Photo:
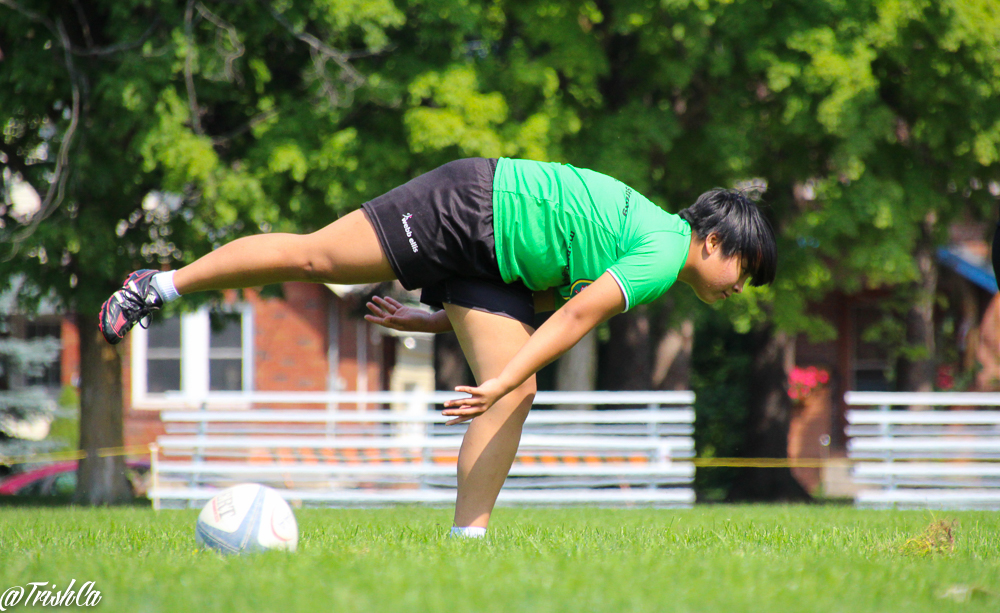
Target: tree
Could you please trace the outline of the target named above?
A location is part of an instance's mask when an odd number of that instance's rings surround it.
[[[437,67],[417,77],[409,89],[415,105],[404,114],[411,149],[446,159],[460,155],[517,155],[570,162],[618,177],[668,210],[677,211],[710,186],[748,186],[764,192],[763,200],[779,234],[780,276],[775,288],[753,292],[723,308],[741,333],[761,334],[754,360],[774,389],[759,390],[773,405],[750,412],[756,418],[787,425],[783,362],[767,356],[788,353],[797,333],[826,339],[835,332],[831,323],[808,315],[808,305],[834,293],[854,293],[864,288],[893,288],[911,315],[899,314],[898,340],[904,355],[924,373],[933,352],[927,317],[935,290],[932,251],[957,215],[985,216],[996,199],[987,186],[997,185],[1000,138],[998,98],[998,17],[989,0],[900,3],[894,0],[813,4],[685,1],[653,4],[627,0],[620,2],[517,2],[466,12],[477,25],[455,29],[473,41],[443,69]],[[659,339],[649,339],[650,312],[660,312],[661,304],[616,319],[604,354],[620,356],[609,362],[636,365],[623,375],[641,380],[628,386],[645,386],[651,377],[642,369]],[[774,435],[752,452],[783,457],[782,436]],[[625,385],[623,378],[602,373],[603,387]],[[770,471],[775,479],[789,484],[787,472]]]
[[[10,318],[2,318],[0,322],[0,457],[24,456],[54,448],[50,442],[38,440],[35,436],[25,436],[24,427],[45,419],[51,420],[54,415],[55,403],[37,386],[31,385],[31,379],[40,375],[59,353],[59,342],[52,338],[23,339],[12,334]]]
[[[900,3],[890,0],[851,3],[825,2],[803,5],[741,1],[730,3],[677,2],[652,5],[643,2],[525,3],[509,6],[496,53],[479,72],[505,74],[489,80],[521,117],[543,103],[507,90],[521,84],[517,74],[554,74],[559,85],[546,100],[552,118],[567,118],[548,154],[616,176],[670,210],[678,210],[710,185],[756,184],[766,188],[764,199],[779,234],[780,276],[774,289],[756,292],[725,307],[740,331],[764,333],[757,362],[776,370],[761,379],[783,388],[782,362],[767,358],[772,329],[785,354],[796,333],[828,338],[834,330],[830,322],[808,316],[808,304],[836,292],[853,293],[865,288],[894,288],[909,313],[897,338],[918,375],[909,386],[926,385],[926,361],[933,357],[932,335],[927,329],[935,289],[932,252],[951,220],[960,215],[991,216],[1000,182],[1000,100],[997,96],[1000,22],[994,3],[986,0]],[[757,415],[788,413],[779,403]],[[761,390],[763,397],[779,400],[776,390]],[[623,353],[642,358],[646,348]],[[782,456],[785,449],[771,448],[768,454]]]
[[[306,230],[332,220],[330,211],[345,210],[348,196],[374,189],[355,173],[359,159],[351,154],[358,131],[344,126],[355,94],[366,85],[378,92],[353,65],[359,56],[377,54],[387,46],[386,29],[401,24],[402,14],[388,1],[352,6],[321,2],[280,10],[265,2],[210,5],[202,2],[20,2],[0,1],[0,46],[4,50],[0,108],[5,133],[0,148],[5,174],[34,185],[43,196],[39,211],[24,219],[5,206],[0,217],[0,284],[8,285],[17,274],[27,280],[18,293],[23,302],[49,293],[75,315],[81,338],[81,448],[89,452],[79,469],[78,501],[94,504],[116,503],[130,496],[121,458],[99,458],[94,449],[122,446],[121,352],[101,339],[96,325],[99,306],[130,270],[143,267],[176,266],[241,233],[295,227]]]
[[[789,333],[805,331],[821,336],[832,333],[829,323],[805,317],[805,305],[833,292],[853,293],[862,288],[893,287],[905,307],[895,320],[897,334],[888,338],[898,343],[906,360],[898,378],[905,389],[927,389],[934,350],[931,317],[937,283],[932,249],[943,242],[948,223],[960,215],[987,216],[996,203],[987,186],[998,177],[997,133],[1000,117],[997,64],[1000,22],[991,3],[900,3],[875,1],[864,3],[814,5],[806,14],[789,5],[766,9],[745,4],[720,22],[720,30],[740,35],[755,47],[749,50],[733,41],[735,71],[747,75],[741,103],[728,106],[728,113],[739,114],[741,106],[761,144],[747,151],[747,168],[768,180],[767,200],[773,204],[783,237],[781,274],[764,310],[754,301],[743,302],[742,308],[771,314],[779,330]],[[765,28],[740,32],[741,24],[765,24]]]
[[[934,291],[928,255],[956,215],[986,215],[1000,184],[1000,43],[997,11],[990,0],[818,2],[809,4],[752,2],[559,0],[504,2],[427,0],[330,3],[122,2],[67,0],[50,4],[1,0],[0,46],[4,51],[0,104],[4,120],[3,164],[45,193],[42,210],[25,224],[4,212],[3,244],[17,247],[0,268],[0,280],[23,272],[40,291],[53,290],[79,313],[85,348],[102,374],[117,371],[116,354],[93,342],[95,310],[127,271],[142,265],[177,265],[240,233],[284,229],[309,230],[383,191],[455,157],[505,155],[570,162],[616,176],[668,210],[677,211],[711,186],[757,185],[779,234],[780,279],[772,290],[753,292],[723,308],[741,333],[760,332],[788,344],[795,334],[832,335],[831,323],[807,316],[808,304],[831,293],[897,287],[903,304],[915,306],[910,342],[926,339],[926,313]],[[626,332],[652,330],[656,338],[640,340],[639,360],[653,357],[665,334],[662,302],[613,324]],[[95,397],[84,391],[83,429],[114,419],[86,407],[119,408],[97,400],[118,391],[108,388]],[[690,296],[681,288],[676,322],[690,318]],[[930,358],[927,341],[904,354],[913,363]],[[613,347],[628,335],[614,333],[606,349],[634,359],[637,351]],[[113,446],[120,435],[85,444]],[[83,387],[96,385],[100,373],[89,373]],[[786,409],[776,405],[758,415],[775,415]]]

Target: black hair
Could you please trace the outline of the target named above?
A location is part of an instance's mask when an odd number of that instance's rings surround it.
[[[706,239],[713,233],[717,234],[721,242],[723,257],[730,257],[737,253],[742,259],[745,272],[749,272],[751,286],[761,286],[771,284],[775,278],[777,257],[775,236],[771,223],[760,210],[742,191],[729,189],[714,189],[701,195],[693,205],[680,211],[678,215],[690,224],[693,232],[701,239]]]

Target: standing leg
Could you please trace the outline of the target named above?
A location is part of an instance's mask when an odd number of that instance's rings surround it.
[[[458,459],[458,487],[454,523],[458,527],[486,527],[499,492],[506,478],[518,447],[523,423],[530,409],[536,391],[535,378],[531,377],[522,385],[505,396],[487,411],[472,421],[463,440]],[[445,309],[478,384],[496,377],[527,341],[533,329],[514,319],[445,303]]]
[[[278,233],[249,236],[235,240],[207,254],[191,264],[176,271],[173,281],[178,293],[185,294],[199,291],[253,287],[289,281],[311,281],[350,284],[385,281],[395,279],[395,275],[371,225],[363,211],[359,209],[316,232],[306,235]]]

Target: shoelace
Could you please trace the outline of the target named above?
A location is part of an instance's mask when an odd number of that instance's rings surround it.
[[[122,294],[120,303],[122,310],[126,315],[129,320],[136,318],[139,326],[144,329],[148,329],[150,323],[147,318],[151,313],[160,308],[146,303],[144,297],[127,287],[123,287],[118,291]],[[143,325],[143,320],[147,321]]]

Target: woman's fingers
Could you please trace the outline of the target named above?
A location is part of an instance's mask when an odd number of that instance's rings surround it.
[[[443,403],[446,408],[456,408],[464,405],[473,398],[460,398],[458,399],[454,399],[448,400]],[[456,387],[455,391],[462,393],[471,393],[464,389]]]
[[[444,403],[444,407],[451,409],[470,407],[483,404],[484,398],[474,396],[471,398],[449,400]]]
[[[447,425],[452,425],[470,420],[486,412],[481,408],[464,407],[460,409],[452,409],[443,411],[443,415],[455,418],[445,423]]]
[[[479,392],[478,388],[467,386],[457,386],[455,389],[456,392],[469,394],[471,397],[449,400],[444,403],[445,409],[442,413],[443,415],[455,418],[445,423],[447,425],[454,425],[469,421],[484,413],[487,410],[481,405],[485,404],[485,399]]]
[[[373,300],[377,305],[390,314],[392,314],[402,306],[397,302],[393,300],[391,302],[385,298],[378,296],[373,296]]]
[[[393,300],[384,298],[379,296],[374,296],[373,301],[385,312],[390,315],[395,314],[403,305]]]
[[[448,415],[455,415],[473,413],[481,413],[485,410],[479,406],[471,406],[467,404],[461,404],[457,406],[449,408],[447,408],[443,411],[443,414]]]
[[[394,321],[390,315],[365,315],[364,317],[366,321],[385,327],[402,331],[403,329],[398,323]]]

